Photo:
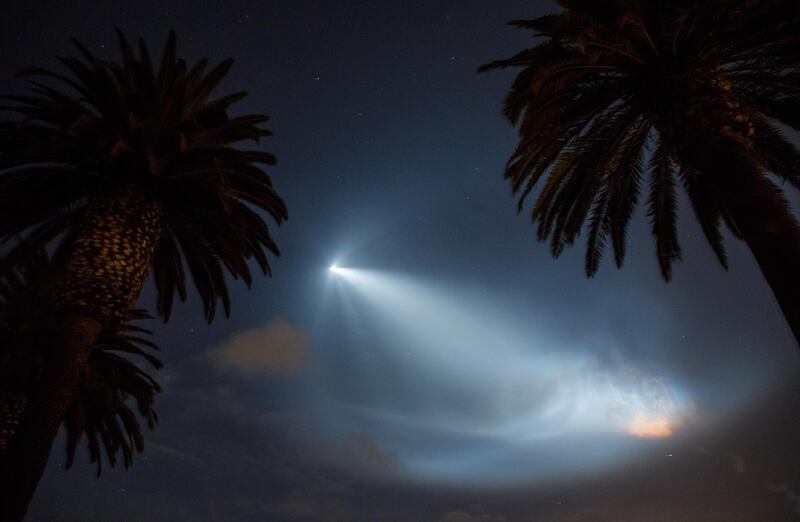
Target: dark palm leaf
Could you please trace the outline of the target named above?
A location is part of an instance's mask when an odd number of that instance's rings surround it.
[[[680,260],[681,252],[677,236],[677,207],[673,167],[670,157],[661,144],[657,148],[651,157],[649,169],[651,173],[648,204],[648,214],[650,218],[653,235],[656,241],[657,256],[663,278],[669,282],[671,278],[673,262]]]
[[[72,467],[77,447],[83,435],[87,436],[90,461],[96,464],[98,477],[101,473],[103,457],[100,448],[105,449],[106,459],[113,468],[120,453],[126,470],[132,463],[134,453],[144,450],[144,438],[139,416],[149,429],[153,429],[158,419],[153,407],[156,393],[160,391],[160,386],[152,377],[130,359],[131,356],[139,357],[155,370],[162,366],[161,361],[148,351],[156,348],[154,344],[132,328],[124,328],[120,331],[103,333],[91,355],[88,369],[83,379],[79,393],[63,420],[67,436],[67,468]],[[142,311],[135,311],[132,320],[145,319],[150,316]]]
[[[89,363],[78,392],[63,421],[67,436],[66,468],[71,467],[80,440],[85,433],[91,462],[96,463],[98,475],[101,470],[103,448],[110,466],[114,466],[120,453],[126,468],[131,465],[134,452],[143,450],[144,443],[141,420],[151,430],[157,421],[154,405],[155,393],[161,391],[158,382],[133,361],[138,358],[152,368],[158,369],[163,365],[151,352],[158,349],[148,338],[151,332],[134,323],[151,317],[144,310],[133,310],[127,323],[118,332],[104,331],[91,353]],[[46,279],[51,264],[45,250],[33,250],[23,261],[7,268],[0,280],[0,378],[4,390],[23,397],[38,377],[43,357],[35,337],[32,333],[31,325],[40,325],[47,321],[41,314],[39,287]]]
[[[254,258],[263,273],[269,275],[268,253],[279,254],[264,218],[266,213],[278,224],[287,218],[286,208],[261,165],[273,165],[276,157],[259,149],[240,148],[240,143],[271,135],[261,125],[269,119],[262,115],[229,116],[230,107],[247,95],[242,92],[214,98],[213,93],[233,64],[230,59],[209,70],[204,60],[189,68],[176,54],[175,37],[171,32],[160,63],[155,64],[141,39],[136,51],[118,31],[122,59],[118,63],[99,59],[77,41],[78,57],[60,57],[66,73],[28,67],[19,74],[27,81],[29,93],[23,96],[4,96],[0,110],[17,116],[0,122],[0,240],[10,240],[15,248],[39,248],[66,237],[94,202],[132,187],[163,206],[164,212],[153,270],[158,293],[158,312],[165,320],[170,316],[174,294],[185,301],[187,274],[193,280],[203,300],[207,320],[213,319],[219,298],[227,315],[230,309],[225,272],[249,285],[252,280],[248,261]],[[12,247],[11,257],[19,255]]]
[[[627,226],[636,206],[641,182],[647,180],[649,214],[662,276],[669,280],[673,262],[681,259],[676,229],[676,198],[673,162],[680,168],[681,179],[705,235],[723,266],[727,263],[720,228],[725,222],[734,234],[740,233],[733,221],[721,208],[707,174],[682,163],[674,149],[709,134],[734,136],[759,168],[799,188],[800,152],[779,129],[779,124],[800,128],[800,4],[786,0],[709,0],[704,2],[629,0],[562,0],[564,12],[511,23],[541,37],[539,45],[485,66],[479,70],[513,67],[521,69],[506,95],[505,116],[520,129],[520,140],[505,171],[521,208],[529,196],[538,191],[532,212],[540,240],[550,240],[552,254],[558,256],[585,228],[587,235],[586,274],[594,275],[606,244],[611,244],[619,267],[624,259]]]

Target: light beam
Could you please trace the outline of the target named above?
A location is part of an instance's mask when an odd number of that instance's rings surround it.
[[[322,364],[319,368],[338,367],[336,376],[328,376],[332,400],[320,400],[321,418],[331,431],[370,432],[381,445],[397,456],[404,476],[451,483],[475,481],[501,483],[542,479],[546,468],[550,477],[616,465],[638,445],[631,439],[663,439],[671,436],[692,416],[692,404],[670,377],[651,373],[620,358],[605,358],[595,354],[615,352],[613,346],[565,346],[549,333],[546,326],[531,322],[532,311],[510,308],[502,298],[493,298],[472,289],[362,269],[342,268],[333,263],[329,270],[337,276],[339,296],[350,305],[331,318],[343,336],[356,320],[365,343],[348,341],[345,351],[332,351],[338,364]],[[344,376],[340,357],[351,355]],[[519,461],[545,463],[540,466],[520,466]]]

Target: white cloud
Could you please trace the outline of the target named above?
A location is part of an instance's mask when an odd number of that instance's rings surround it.
[[[224,343],[211,351],[211,356],[216,365],[224,369],[233,370],[248,374],[295,374],[309,365],[307,335],[300,329],[284,321],[277,320],[261,328],[239,332],[233,335]]]

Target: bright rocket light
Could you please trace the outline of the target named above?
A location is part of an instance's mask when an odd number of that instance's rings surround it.
[[[397,458],[404,477],[449,483],[474,481],[500,483],[539,480],[546,471],[549,478],[616,465],[632,455],[633,439],[656,439],[670,437],[692,417],[693,405],[669,377],[634,367],[623,360],[608,360],[591,354],[614,352],[612,345],[596,352],[588,347],[561,346],[531,320],[531,311],[509,308],[501,298],[493,299],[465,290],[367,270],[341,268],[334,264],[329,270],[339,276],[337,316],[332,318],[344,348],[330,351],[337,357],[351,356],[346,377],[342,376],[341,358],[336,375],[323,375],[332,396],[318,399],[321,421],[332,436],[345,432],[368,433]],[[324,374],[329,366],[321,363],[320,369]],[[369,389],[369,394],[349,391]]]
[[[350,268],[345,268],[340,266],[336,263],[329,266],[329,271],[338,277],[352,277],[357,270]]]

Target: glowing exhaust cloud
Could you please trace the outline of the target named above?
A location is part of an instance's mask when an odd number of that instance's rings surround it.
[[[633,436],[641,438],[665,438],[671,436],[675,427],[675,421],[663,417],[653,418],[646,415],[635,417],[630,425],[629,432]]]
[[[510,308],[501,298],[493,299],[471,289],[445,288],[396,275],[332,265],[330,271],[339,292],[340,306],[329,312],[347,315],[336,323],[341,330],[359,329],[370,347],[347,366],[352,373],[345,380],[330,376],[331,397],[321,404],[321,419],[331,434],[368,431],[398,460],[393,474],[412,479],[456,483],[506,484],[510,482],[531,481],[585,472],[619,463],[634,453],[634,439],[669,438],[691,418],[693,407],[681,388],[665,376],[652,374],[623,361],[601,358],[585,347],[558,347],[550,334],[530,319],[529,311]],[[362,382],[371,395],[346,390],[338,381]],[[381,363],[368,364],[362,359],[371,358]]]

